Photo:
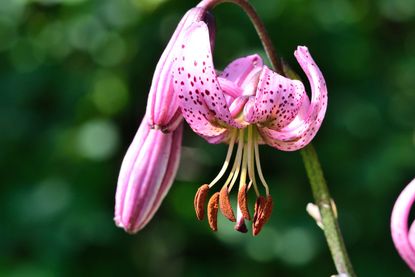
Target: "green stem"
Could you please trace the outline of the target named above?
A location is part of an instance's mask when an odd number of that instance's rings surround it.
[[[317,154],[311,143],[303,149],[301,151],[306,170],[311,186],[315,201],[319,209],[326,239],[334,262],[337,270],[339,274],[346,274],[351,277],[356,276],[351,263],[349,259],[342,235],[339,226],[332,204],[332,199],[330,196],[329,192]]]
[[[283,67],[281,62],[278,58],[277,54],[274,48],[271,40],[262,21],[259,17],[252,5],[246,0],[203,0],[197,5],[206,9],[211,9],[217,5],[223,3],[227,2],[236,4],[241,7],[248,16],[254,26],[257,33],[263,46],[268,58],[270,61],[275,71],[283,75]]]
[[[339,274],[346,274],[350,277],[356,276],[347,253],[344,242],[337,219],[332,207],[333,200],[331,198],[329,192],[317,154],[311,143],[301,151],[301,152],[316,204],[318,205],[321,216],[324,232],[334,263]],[[255,27],[267,55],[275,71],[282,75],[285,75],[280,59],[277,56],[275,50],[263,23],[248,0],[203,0],[198,6],[210,9],[219,4],[225,2],[231,2],[240,6],[247,14]]]

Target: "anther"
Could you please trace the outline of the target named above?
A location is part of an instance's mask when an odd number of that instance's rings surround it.
[[[251,218],[248,207],[247,191],[247,187],[246,184],[243,184],[238,193],[238,204],[242,214],[243,218],[247,220],[251,220]]]
[[[265,197],[261,196],[259,196],[256,201],[254,209],[254,214],[253,223],[255,223],[258,219],[261,209],[264,205],[265,201]]]
[[[234,222],[236,221],[231,205],[229,198],[227,186],[223,186],[220,192],[219,199],[219,206],[223,215],[231,221]]]
[[[255,205],[255,211],[253,223],[253,234],[254,236],[258,235],[262,228],[267,222],[269,219],[272,212],[273,205],[273,201],[271,195],[268,195],[266,199],[262,196],[258,197],[258,198]]]
[[[217,231],[217,219],[219,199],[219,192],[217,192],[213,194],[208,203],[208,207],[207,212],[208,222],[211,229],[215,232]]]
[[[209,186],[206,184],[204,184],[198,189],[195,195],[194,202],[194,206],[198,220],[203,220],[205,211],[204,208],[206,200],[207,195],[209,190]]]

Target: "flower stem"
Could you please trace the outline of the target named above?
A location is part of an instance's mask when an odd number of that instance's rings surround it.
[[[349,259],[342,235],[339,226],[333,207],[333,203],[329,193],[328,189],[317,154],[311,143],[303,149],[301,151],[306,170],[311,186],[315,201],[319,209],[326,239],[334,262],[337,270],[339,274],[346,274],[351,277],[356,276],[351,263]]]
[[[301,152],[316,204],[318,205],[324,230],[324,232],[334,263],[339,274],[344,274],[349,277],[356,276],[350,261],[333,207],[334,203],[330,196],[329,192],[317,154],[311,143],[300,151]],[[281,62],[276,53],[269,36],[263,23],[250,3],[246,0],[203,0],[198,6],[210,9],[221,3],[227,2],[231,2],[238,5],[246,12],[254,26],[258,34],[267,55],[275,71],[281,75],[285,75],[283,69]]]
[[[236,4],[241,7],[248,16],[254,26],[257,33],[263,46],[268,58],[271,62],[272,66],[277,73],[283,74],[283,67],[281,62],[278,58],[277,54],[274,48],[271,40],[262,21],[259,17],[254,8],[247,0],[204,0],[199,3],[198,7],[203,7],[207,9],[211,9],[215,6],[219,4],[227,2]]]

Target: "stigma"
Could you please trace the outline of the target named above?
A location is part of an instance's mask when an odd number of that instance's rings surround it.
[[[246,221],[252,221],[252,232],[254,236],[258,235],[262,228],[269,219],[272,211],[273,203],[272,198],[269,192],[269,187],[264,178],[261,167],[258,144],[259,136],[255,125],[249,125],[245,128],[239,129],[235,128],[231,130],[230,134],[229,145],[224,164],[216,177],[209,183],[200,186],[196,193],[194,200],[194,204],[196,215],[199,220],[203,220],[205,216],[205,207],[208,197],[209,192],[222,183],[222,188],[216,189],[214,193],[210,196],[207,206],[207,217],[210,228],[214,231],[218,230],[217,218],[219,209],[228,220],[235,222],[235,230],[245,233],[248,231]],[[251,216],[248,199],[248,195],[251,190],[255,193],[256,199],[253,216]],[[237,196],[236,217],[230,199],[233,194]]]

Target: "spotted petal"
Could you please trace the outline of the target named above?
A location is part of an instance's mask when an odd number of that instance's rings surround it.
[[[184,117],[195,132],[205,137],[211,137],[220,135],[226,132],[228,126],[241,127],[232,117],[217,78],[213,63],[208,28],[204,22],[193,23],[187,30],[181,52],[176,58],[174,63],[173,78],[174,89],[178,96],[180,106]]]
[[[327,89],[324,77],[309,53],[307,47],[301,46],[297,48],[294,54],[297,60],[307,76],[310,83],[312,95],[310,103],[308,97],[304,96],[299,111],[297,115],[290,124],[283,128],[274,130],[270,128],[266,127],[259,130],[266,143],[281,150],[288,151],[292,151],[300,149],[309,143],[315,135],[320,127],[326,111],[327,105]]]
[[[255,54],[240,58],[239,58],[230,63],[224,70],[220,75],[219,79],[221,86],[225,93],[230,95],[234,98],[241,96],[249,96],[255,94],[259,72],[260,72],[263,66],[263,62],[260,56]]]
[[[177,96],[174,94],[171,77],[172,63],[173,56],[177,53],[183,39],[184,30],[190,26],[194,22],[199,21],[205,12],[205,10],[201,8],[193,8],[187,12],[183,18],[182,18],[158,62],[154,73],[148,99],[146,115],[151,125],[157,125],[167,127],[171,122],[175,120],[176,115],[179,108],[178,105]]]
[[[245,118],[249,123],[254,124],[258,123],[271,129],[276,129],[278,130],[288,125],[297,115],[305,95],[305,90],[303,84],[297,80],[292,80],[275,73],[266,66],[264,66],[260,76],[256,92],[255,97],[251,97],[245,111]]]

